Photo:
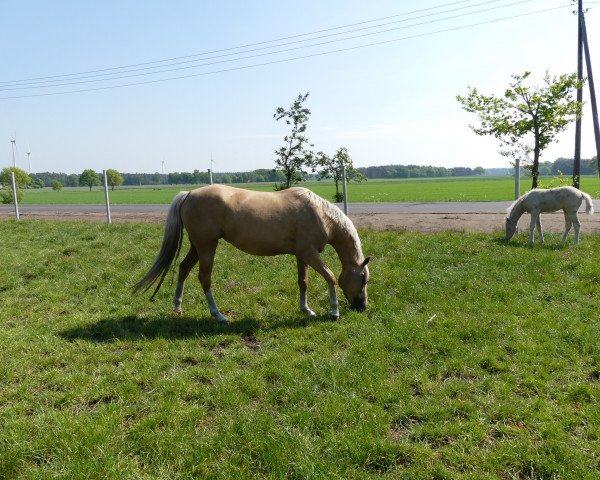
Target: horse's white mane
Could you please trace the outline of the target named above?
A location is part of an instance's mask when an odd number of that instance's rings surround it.
[[[307,189],[303,189],[299,193],[299,195],[303,195],[316,207],[324,213],[324,215],[329,222],[337,226],[350,236],[354,243],[357,251],[360,252],[362,258],[362,248],[359,236],[355,227],[351,220],[335,205],[331,203]]]

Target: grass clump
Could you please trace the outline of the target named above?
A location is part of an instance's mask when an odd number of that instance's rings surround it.
[[[132,297],[129,290],[151,264],[162,238],[161,225],[4,221],[0,225],[4,256],[0,277],[0,385],[0,478],[596,478],[600,448],[600,354],[597,303],[600,291],[596,257],[600,246],[600,235],[585,235],[577,248],[560,246],[558,235],[548,234],[545,247],[528,248],[524,236],[508,245],[499,240],[500,234],[361,232],[365,253],[372,255],[369,310],[362,314],[350,311],[342,299],[341,321],[327,320],[328,295],[324,281],[311,272],[310,300],[319,317],[308,321],[298,312],[295,261],[292,257],[252,258],[223,243],[217,253],[213,282],[216,299],[233,324],[224,328],[211,319],[194,275],[188,280],[182,318],[169,315],[173,286],[166,282],[153,304],[143,295]],[[328,265],[340,271],[333,250],[324,252]]]

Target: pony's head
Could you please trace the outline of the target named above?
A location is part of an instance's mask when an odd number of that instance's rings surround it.
[[[509,220],[511,219],[507,217],[505,217],[505,224],[506,240],[509,241],[518,230],[517,222]]]
[[[352,309],[361,312],[365,310],[368,302],[367,297],[367,284],[369,280],[369,270],[367,265],[372,257],[367,257],[360,265],[343,269],[338,281],[339,285],[342,290]]]

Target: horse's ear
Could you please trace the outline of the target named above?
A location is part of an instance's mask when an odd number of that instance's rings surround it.
[[[363,268],[370,262],[371,258],[370,256],[369,256],[364,259],[364,260],[361,264],[361,269],[365,269]]]

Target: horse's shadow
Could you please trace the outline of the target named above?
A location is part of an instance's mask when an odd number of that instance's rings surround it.
[[[68,341],[83,340],[96,343],[105,343],[117,341],[136,341],[160,338],[172,340],[195,338],[204,338],[214,336],[231,334],[240,335],[252,335],[259,330],[266,331],[280,329],[302,328],[312,322],[323,322],[330,321],[327,316],[318,316],[314,318],[298,317],[289,317],[263,324],[254,318],[248,317],[232,321],[229,325],[224,325],[211,318],[200,318],[188,316],[172,316],[164,315],[147,318],[140,318],[134,315],[105,318],[91,324],[75,327],[62,331],[58,335]]]

